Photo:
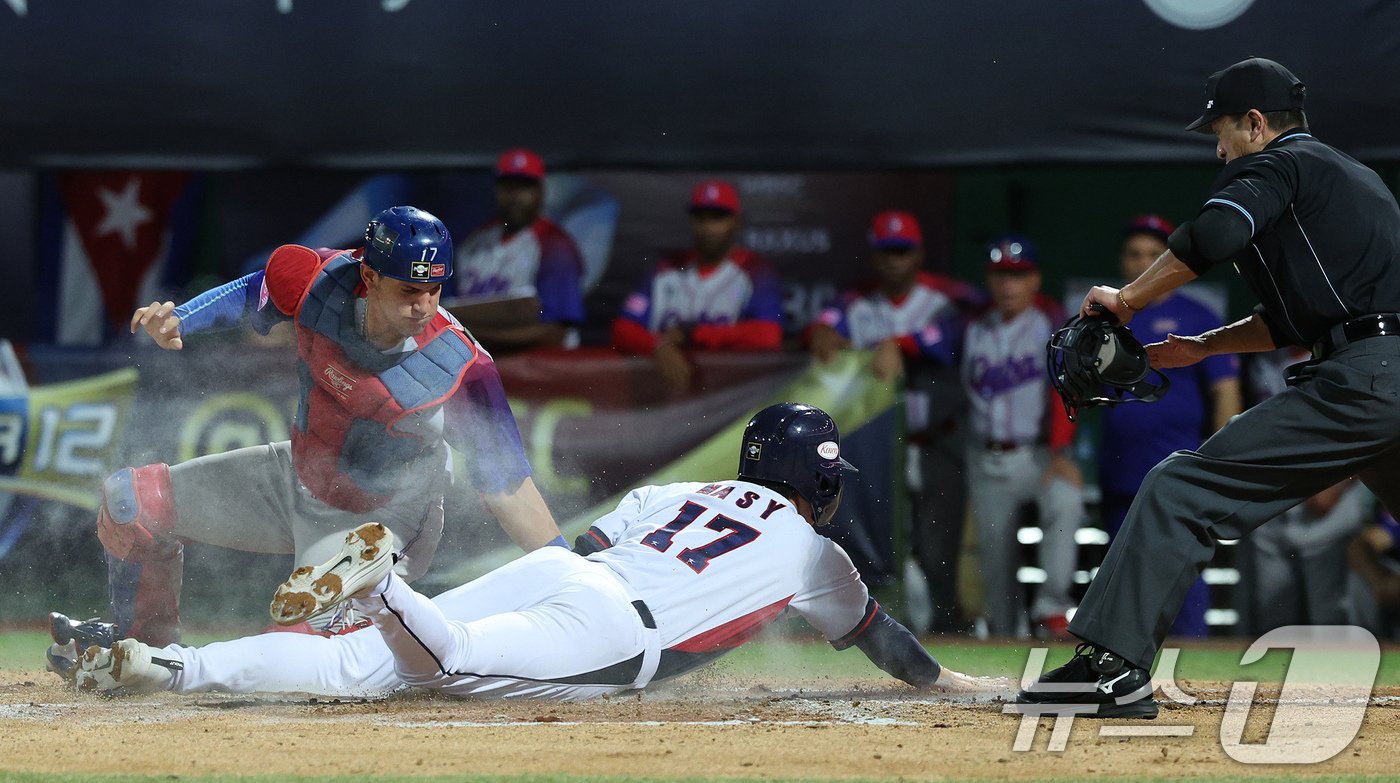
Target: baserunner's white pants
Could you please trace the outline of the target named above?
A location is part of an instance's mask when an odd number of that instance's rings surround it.
[[[628,586],[607,567],[551,545],[528,554],[476,580],[431,599],[414,592],[402,579],[391,573],[369,598],[355,600],[355,608],[373,621],[374,627],[335,637],[288,633],[263,634],[197,648],[169,646],[162,653],[183,662],[184,670],[175,674],[172,691],[280,692],[343,696],[378,696],[407,685],[433,688],[456,695],[492,698],[520,696],[561,699],[589,698],[647,685],[659,656],[658,632],[645,626]]]

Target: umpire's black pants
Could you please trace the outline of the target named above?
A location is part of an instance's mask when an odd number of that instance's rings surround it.
[[[1069,628],[1075,635],[1110,650],[1139,666],[1149,668],[1189,589],[1212,556],[1218,539],[1237,539],[1310,496],[1352,475],[1358,475],[1392,512],[1400,512],[1400,337],[1374,337],[1347,345],[1313,367],[1308,377],[1231,421],[1196,451],[1179,451],[1150,471]]]

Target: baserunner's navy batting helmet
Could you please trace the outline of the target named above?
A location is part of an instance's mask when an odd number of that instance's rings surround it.
[[[858,472],[856,468],[840,456],[840,435],[834,420],[821,409],[798,403],[781,403],[761,410],[750,420],[743,434],[738,477],[759,483],[785,485],[811,504],[816,524],[825,525],[831,521],[839,505],[845,472]]]
[[[453,250],[451,237],[445,225],[431,213],[411,206],[395,206],[380,212],[368,224],[365,235],[364,262],[371,268],[383,275],[408,282],[441,283],[453,275]]]

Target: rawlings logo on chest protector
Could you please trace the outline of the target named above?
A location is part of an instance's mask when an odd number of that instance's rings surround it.
[[[354,388],[356,383],[355,378],[332,364],[327,364],[318,377],[320,383],[343,400],[347,400]]]

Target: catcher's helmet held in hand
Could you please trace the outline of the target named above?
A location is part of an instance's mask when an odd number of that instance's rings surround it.
[[[364,262],[371,268],[383,275],[408,282],[429,283],[441,283],[453,275],[453,249],[451,237],[445,225],[431,213],[411,206],[395,206],[380,212],[368,224],[365,235]]]
[[[1047,370],[1051,384],[1059,395],[1072,422],[1079,407],[1111,406],[1125,402],[1152,402],[1161,398],[1170,389],[1170,381],[1164,374],[1149,365],[1146,349],[1132,334],[1129,328],[1119,323],[1114,315],[1104,310],[1086,317],[1076,314],[1051,336],[1047,345]],[[1155,374],[1155,380],[1148,378],[1149,372]]]
[[[816,525],[825,525],[831,521],[839,505],[845,472],[858,472],[856,468],[840,456],[839,433],[834,420],[821,409],[798,403],[780,403],[761,410],[750,420],[743,435],[738,474],[738,478],[768,485],[781,485],[789,488],[811,504]]]

